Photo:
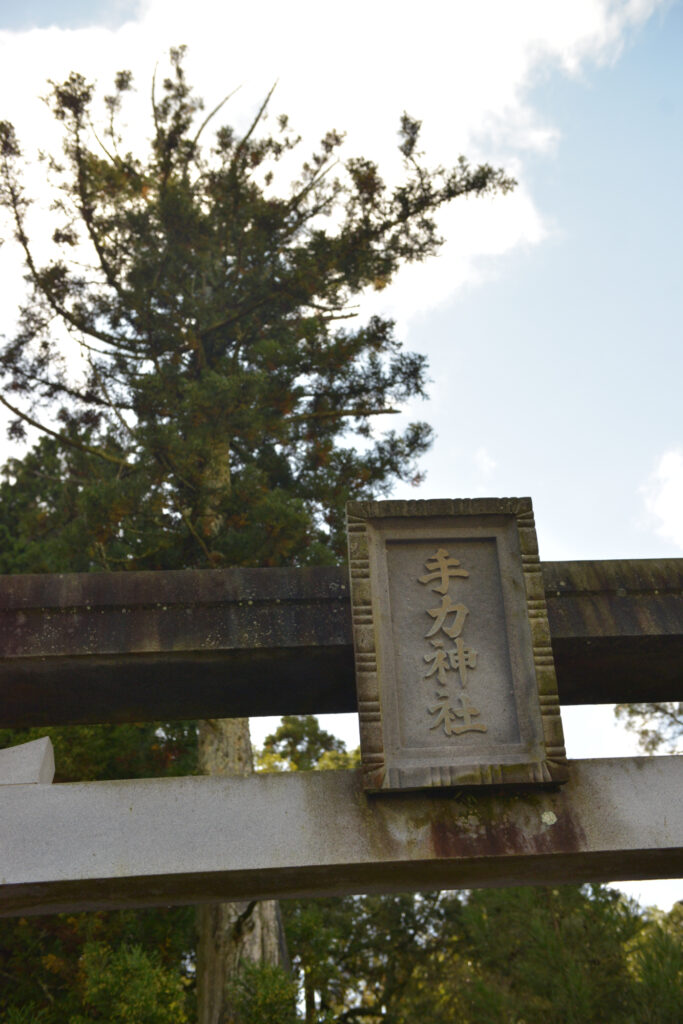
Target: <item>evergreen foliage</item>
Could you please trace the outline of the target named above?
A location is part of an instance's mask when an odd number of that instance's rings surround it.
[[[528,1024],[556,1019],[571,1024],[602,1024],[605,1020],[629,1021],[633,996],[627,946],[643,925],[637,907],[616,891],[595,885],[578,888],[570,886],[479,891],[471,894],[463,914],[462,950],[475,958],[477,968],[468,995],[470,1018],[484,1022],[515,1019],[519,1013]]]
[[[176,973],[162,966],[159,956],[145,951],[140,946],[120,946],[115,952],[105,943],[87,943],[80,958],[78,983],[84,1012],[70,1017],[69,1024],[96,1024],[99,1020],[116,1024],[184,1024],[188,1021],[182,980]]]
[[[632,946],[630,963],[634,984],[634,1018],[643,1024],[674,1024],[680,1019],[683,993],[683,902],[679,901],[667,915],[657,911],[651,915]]]
[[[623,721],[626,727],[637,734],[642,749],[648,754],[652,754],[663,749],[671,753],[680,752],[683,735],[683,702],[651,702],[644,703],[621,704],[616,706],[616,716]]]
[[[399,137],[405,176],[395,188],[386,187],[374,162],[362,157],[335,163],[343,136],[331,130],[303,163],[295,181],[278,195],[279,163],[300,144],[281,116],[275,134],[258,137],[268,98],[243,137],[223,126],[204,148],[201,137],[209,121],[184,77],[182,48],[171,53],[172,71],[154,102],[151,152],[142,158],[127,151],[117,121],[132,76],[121,72],[106,103],[110,120],[101,142],[93,128],[94,89],[78,73],[51,88],[50,107],[64,130],[64,158],[47,160],[55,192],[51,256],[41,263],[29,234],[29,200],[22,186],[22,157],[13,126],[0,121],[0,199],[10,215],[25,264],[29,291],[16,332],[0,352],[1,400],[14,414],[10,432],[22,437],[28,423],[40,424],[47,437],[28,459],[8,465],[3,496],[11,505],[3,526],[15,567],[53,570],[65,560],[74,569],[161,568],[226,565],[270,565],[333,562],[343,556],[342,519],[346,499],[376,495],[397,479],[411,479],[432,435],[424,422],[375,436],[370,425],[425,392],[425,357],[403,351],[389,320],[374,316],[359,326],[352,303],[361,292],[386,286],[402,265],[434,255],[440,243],[434,217],[440,206],[460,196],[511,189],[513,181],[487,165],[471,168],[463,158],[453,170],[425,168],[418,150],[419,123],[404,114]]]
[[[263,749],[258,752],[256,759],[257,769],[269,771],[297,771],[354,768],[359,764],[360,756],[358,751],[348,752],[343,741],[321,728],[316,715],[291,715],[282,717],[280,725],[273,734],[266,736]]]
[[[298,1024],[299,1019],[296,1008],[297,996],[297,987],[293,978],[280,966],[253,963],[243,965],[241,972],[231,982],[229,992],[229,1001],[234,1010],[235,1017],[242,1024]]]
[[[43,435],[28,453],[4,466],[0,483],[0,572],[14,573],[333,563],[343,557],[342,515],[346,499],[378,495],[396,479],[414,479],[417,459],[430,443],[430,430],[423,422],[377,435],[370,425],[425,392],[425,358],[402,351],[390,320],[374,317],[359,325],[353,303],[362,292],[388,284],[402,264],[432,256],[440,244],[434,218],[440,206],[460,196],[508,190],[514,182],[489,166],[426,169],[418,148],[419,124],[404,114],[399,141],[406,174],[395,188],[386,187],[375,164],[365,158],[337,161],[343,136],[332,130],[302,163],[295,182],[282,184],[282,162],[292,163],[299,142],[282,116],[274,133],[261,135],[269,96],[243,136],[221,126],[204,145],[214,111],[207,117],[187,82],[180,49],[172,52],[170,75],[153,91],[151,147],[145,155],[132,154],[120,127],[124,103],[133,85],[129,72],[120,72],[105,103],[106,126],[98,131],[94,88],[76,73],[50,87],[49,105],[63,129],[64,153],[43,158],[53,190],[52,223],[45,238],[23,184],[23,156],[14,126],[0,120],[0,198],[24,262],[28,290],[15,331],[0,350],[0,401],[12,412],[11,435],[20,439],[30,425]],[[62,915],[0,924],[0,978],[0,1017],[26,1012],[47,1024],[102,1014],[105,1000],[119,1000],[114,990],[92,980],[127,963],[164,991],[166,969],[192,982],[194,941],[190,913],[185,909],[134,914]],[[194,771],[197,734],[190,723],[29,731],[0,736],[5,745],[50,733],[56,748],[58,780],[131,777]]]

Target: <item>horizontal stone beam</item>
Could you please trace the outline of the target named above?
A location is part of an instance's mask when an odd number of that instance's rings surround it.
[[[258,775],[247,778],[197,777],[35,786],[0,786],[0,912],[3,916],[223,900],[529,884],[544,884],[683,876],[682,758],[664,757],[570,762],[570,781],[558,791],[527,794],[364,794],[356,772],[322,772]]]
[[[580,704],[683,700],[683,559],[643,559],[598,561],[544,562],[542,568],[561,703]]]
[[[294,569],[253,569],[16,576],[0,577],[0,727],[56,724],[353,711],[356,707],[347,575],[337,567]],[[570,704],[680,699],[683,693],[683,559],[542,563],[561,703]]]

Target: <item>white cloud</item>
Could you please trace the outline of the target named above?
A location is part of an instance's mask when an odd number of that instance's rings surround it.
[[[452,164],[460,153],[504,165],[523,182],[515,194],[499,199],[455,203],[439,224],[448,241],[438,260],[404,270],[396,286],[372,303],[404,320],[447,299],[457,288],[478,283],[488,275],[486,258],[540,243],[549,231],[524,184],[524,156],[529,150],[550,151],[558,139],[557,129],[542,118],[529,102],[530,89],[552,68],[576,75],[591,64],[614,60],[630,31],[649,17],[664,0],[488,0],[422,1],[418,11],[405,0],[348,0],[342,8],[312,0],[219,5],[208,0],[143,0],[137,18],[116,29],[36,30],[22,33],[0,32],[0,115],[15,122],[29,151],[59,148],[58,131],[38,96],[46,92],[45,79],[61,80],[74,68],[107,90],[116,70],[132,68],[139,91],[129,110],[130,131],[141,140],[149,127],[149,92],[153,67],[173,44],[188,43],[187,74],[209,105],[240,85],[224,114],[239,129],[245,127],[273,82],[279,80],[272,111],[286,110],[306,141],[303,153],[330,127],[348,129],[348,151],[373,156],[390,175],[397,168],[396,129],[403,109],[423,120],[423,145],[430,163]]]
[[[474,453],[473,458],[477,472],[481,477],[486,478],[490,477],[497,465],[496,461],[482,445]]]
[[[661,456],[654,471],[647,482],[641,489],[647,510],[654,521],[657,533],[683,550],[683,449],[671,449]]]

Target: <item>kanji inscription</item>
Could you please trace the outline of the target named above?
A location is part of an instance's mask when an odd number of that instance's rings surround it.
[[[348,506],[349,558],[363,781],[366,789],[414,789],[423,787],[516,784],[554,784],[565,780],[567,772],[543,584],[530,499],[477,499],[421,502],[357,502]]]
[[[455,736],[468,732],[487,732],[487,725],[477,720],[481,712],[474,706],[468,687],[468,670],[477,669],[477,651],[465,644],[462,634],[470,609],[462,602],[453,602],[448,590],[451,579],[467,579],[470,573],[460,566],[459,560],[452,558],[446,549],[440,547],[435,555],[425,563],[428,573],[419,577],[419,583],[442,595],[441,606],[427,610],[427,614],[435,621],[425,634],[425,638],[431,638],[442,631],[452,646],[439,637],[430,641],[434,650],[424,655],[424,660],[430,667],[424,676],[425,680],[435,679],[437,686],[434,696],[435,702],[428,707],[429,714],[436,718],[429,729],[442,729],[446,736]]]

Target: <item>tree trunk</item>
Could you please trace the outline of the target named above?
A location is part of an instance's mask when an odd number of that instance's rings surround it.
[[[198,992],[198,1024],[238,1024],[229,999],[230,985],[239,971],[241,962],[289,966],[278,902],[274,901],[251,902],[241,901],[200,906],[198,912],[197,982]],[[253,760],[248,718],[232,719],[210,719],[199,722],[198,766],[204,774],[244,776],[253,773]],[[209,539],[218,535],[223,521],[219,509],[221,496],[230,492],[230,445],[226,440],[215,438],[205,476],[206,496],[199,524],[202,532]]]
[[[239,970],[240,962],[250,962],[286,965],[287,958],[278,903],[274,901],[242,902],[206,905],[198,908],[198,929],[199,937],[197,954],[198,1024],[231,1024],[236,1019],[229,1003],[229,986]],[[207,774],[246,775],[253,771],[252,752],[247,719],[210,719],[199,724],[199,768]]]

